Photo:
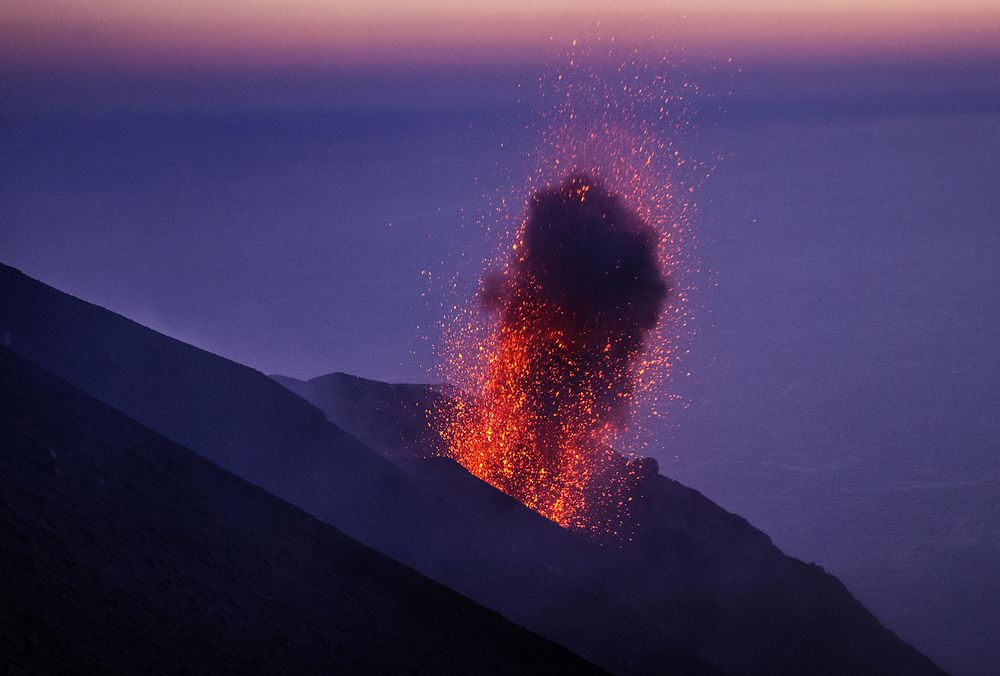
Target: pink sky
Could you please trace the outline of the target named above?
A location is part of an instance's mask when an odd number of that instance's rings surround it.
[[[903,55],[1000,55],[1000,4],[992,0],[956,0],[946,3],[923,0],[822,0],[806,3],[790,0],[673,2],[513,1],[502,3],[478,3],[441,0],[436,2],[345,0],[142,0],[7,0],[0,21],[0,59],[25,65],[73,64],[108,61],[138,65],[219,63],[240,64],[324,63],[341,64],[424,63],[499,64],[536,58],[557,46],[596,35],[686,49],[694,55],[817,59],[841,56]]]

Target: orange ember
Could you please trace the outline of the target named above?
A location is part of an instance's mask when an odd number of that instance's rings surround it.
[[[657,384],[666,374],[678,339],[687,327],[686,288],[676,283],[683,270],[688,190],[678,199],[673,176],[684,163],[671,138],[661,136],[668,106],[677,107],[678,96],[666,93],[667,80],[628,61],[618,72],[627,82],[621,87],[580,66],[579,53],[570,60],[571,72],[557,74],[552,83],[559,103],[548,115],[541,166],[529,180],[535,185],[520,221],[489,273],[480,280],[479,306],[459,310],[445,342],[445,374],[459,392],[436,412],[435,422],[449,455],[472,473],[558,524],[598,536],[626,534],[628,509],[642,466],[611,449],[629,437],[633,415],[640,406],[658,416]],[[653,121],[642,117],[650,109],[657,111]]]

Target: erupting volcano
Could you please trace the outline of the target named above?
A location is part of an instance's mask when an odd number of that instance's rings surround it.
[[[630,472],[624,472],[608,447],[628,412],[636,367],[647,334],[655,325],[670,287],[657,258],[657,232],[598,181],[578,174],[532,196],[529,210],[506,268],[483,281],[482,304],[498,316],[493,343],[479,347],[485,355],[487,373],[474,403],[457,403],[445,433],[450,452],[466,469],[556,522],[576,528],[593,528],[610,517],[627,497]]]
[[[670,368],[679,328],[686,323],[684,288],[675,284],[689,203],[681,197],[673,174],[688,170],[670,135],[660,138],[664,122],[674,131],[685,123],[674,110],[684,110],[679,97],[666,93],[666,78],[633,59],[617,71],[625,85],[614,84],[581,64],[578,53],[569,60],[571,70],[551,80],[558,105],[542,117],[549,126],[543,138],[542,160],[517,228],[479,282],[478,305],[457,313],[456,328],[446,339],[445,376],[459,391],[436,412],[435,422],[448,454],[470,472],[560,525],[599,536],[627,536],[628,508],[644,466],[611,449],[622,442],[638,407],[656,416],[657,384]]]

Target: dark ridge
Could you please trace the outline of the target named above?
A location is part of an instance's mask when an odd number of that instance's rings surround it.
[[[431,428],[432,414],[440,404],[443,396],[436,386],[413,384],[390,384],[342,373],[333,373],[306,381],[279,375],[270,376],[273,380],[315,405],[326,415],[327,419],[365,442],[368,446],[385,455],[405,459],[434,456],[441,448],[441,439]]]
[[[452,464],[432,457],[406,429],[413,424],[414,390],[396,407],[394,387],[369,381],[352,390],[351,411],[380,406],[380,414],[344,420],[355,436],[323,419],[323,413],[257,372],[180,343],[0,266],[0,338],[13,350],[169,438],[195,438],[190,448],[363,542],[596,663],[616,673],[867,674],[940,674],[932,663],[886,629],[829,574],[782,554],[765,535],[695,492],[650,471],[637,505],[643,530],[633,544],[621,548],[603,547],[555,526]],[[267,444],[247,436],[243,422],[279,441]],[[214,393],[210,407],[190,406],[184,399],[198,400],[206,388]],[[164,351],[174,371],[168,373],[146,353]],[[384,458],[355,437],[380,443],[390,455]],[[338,420],[336,411],[316,400],[329,418]],[[365,392],[376,393],[376,399],[360,402]]]
[[[593,574],[577,582],[581,588],[604,585],[615,590],[616,601],[628,607],[630,616],[645,618],[647,624],[635,632],[634,641],[644,641],[649,634],[668,636],[715,666],[734,673],[761,674],[941,674],[939,667],[884,627],[837,579],[819,567],[782,554],[766,535],[740,517],[721,508],[699,492],[659,474],[655,459],[641,461],[645,478],[633,512],[639,528],[633,541],[610,553],[618,580],[608,582]],[[435,386],[389,384],[339,373],[303,381],[280,376],[277,380],[318,406],[333,421],[347,426],[354,435],[375,447],[444,495],[453,496],[456,509],[488,500],[489,486],[467,486],[468,473],[445,459],[420,460],[428,424],[421,408],[434,406],[444,394]],[[655,663],[636,666],[655,674]]]
[[[421,466],[417,473],[398,466],[324,418],[321,411],[258,372],[160,334],[113,313],[48,287],[8,266],[0,265],[0,343],[159,433],[215,463],[383,553],[557,643],[614,672],[634,674],[645,659],[689,674],[716,673],[669,638],[659,637],[652,643],[632,641],[634,622],[607,623],[609,612],[625,619],[629,610],[610,602],[581,610],[575,603],[581,567],[591,576],[614,565],[593,543],[575,537],[455,467]],[[460,494],[470,495],[469,503],[455,505]]]
[[[0,575],[0,648],[4,671],[19,673],[468,673],[600,673],[596,667],[365,546],[286,503],[224,471],[0,347],[0,423],[5,431],[0,444],[0,531],[3,541]]]

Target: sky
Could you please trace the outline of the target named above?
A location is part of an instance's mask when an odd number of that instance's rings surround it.
[[[684,46],[689,53],[710,56],[729,55],[808,59],[864,55],[995,54],[1000,50],[1000,4],[986,0],[958,0],[946,3],[923,0],[824,0],[808,3],[789,0],[678,2],[603,2],[596,0],[541,2],[518,0],[482,3],[402,0],[374,3],[361,0],[259,0],[251,4],[235,0],[168,0],[161,2],[113,0],[7,0],[0,22],[0,63],[22,67],[77,67],[90,64],[138,67],[217,65],[328,65],[355,66],[412,63],[459,65],[510,63],[534,59],[549,52],[553,45],[596,34],[618,38]]]

